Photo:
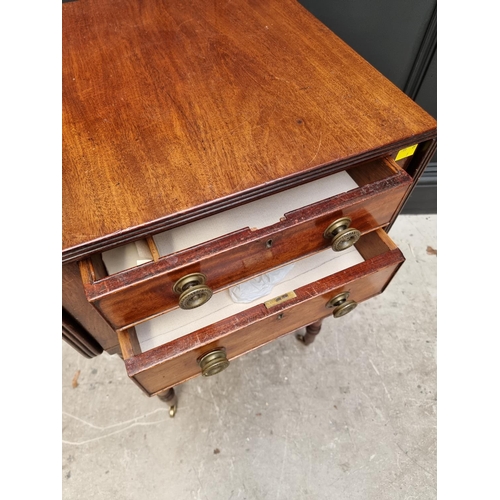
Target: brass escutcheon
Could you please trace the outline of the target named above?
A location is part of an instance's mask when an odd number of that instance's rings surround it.
[[[173,289],[175,293],[179,295],[179,306],[183,309],[193,309],[204,304],[212,297],[213,293],[211,289],[206,284],[206,276],[200,273],[194,273],[185,276],[177,281],[174,285]]]
[[[338,252],[347,249],[356,243],[359,239],[361,235],[360,231],[354,228],[350,228],[351,220],[349,217],[343,217],[330,224],[324,232],[324,237],[327,239],[331,239],[331,245],[333,250]]]
[[[203,355],[197,361],[202,371],[202,376],[211,376],[216,374],[220,372],[225,369],[229,365],[229,361],[227,360],[225,348],[220,348]]]

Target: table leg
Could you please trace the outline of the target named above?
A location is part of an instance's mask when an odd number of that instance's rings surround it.
[[[166,403],[170,406],[170,410],[169,411],[170,417],[174,417],[177,410],[177,396],[175,392],[174,388],[171,388],[166,391],[159,394],[158,393],[158,398],[162,401]]]
[[[305,335],[297,334],[296,338],[307,346],[314,342],[315,337],[320,332],[323,320],[321,319],[312,324],[307,326]]]

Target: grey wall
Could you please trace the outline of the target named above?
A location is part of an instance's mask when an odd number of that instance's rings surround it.
[[[301,4],[353,48],[384,75],[425,109],[428,113],[437,118],[437,51],[436,0],[299,0]],[[437,213],[437,155],[435,155],[420,180],[405,207],[403,213]]]

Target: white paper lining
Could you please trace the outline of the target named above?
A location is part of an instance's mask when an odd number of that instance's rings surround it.
[[[229,295],[234,302],[243,303],[249,303],[270,294],[275,286],[284,279],[289,272],[293,269],[294,264],[288,264],[290,265],[283,266],[249,280],[243,282],[229,289]]]
[[[133,243],[118,247],[109,251],[103,252],[102,257],[107,270],[108,274],[113,274],[139,265],[151,261],[152,259],[151,253],[145,240],[140,240]]]
[[[280,221],[284,214],[348,191],[359,187],[346,171],[342,171],[324,178],[313,181],[255,201],[173,229],[153,236],[156,245],[160,256],[164,256],[191,247],[244,228],[259,229],[270,226]]]
[[[209,302],[195,309],[190,310],[176,309],[136,326],[136,331],[141,348],[144,352],[176,339],[228,317],[239,313],[256,305],[283,294],[365,261],[354,246],[342,252],[334,253],[329,249],[298,261],[283,281],[275,287],[267,297],[258,299],[248,304],[235,303],[231,300],[228,290],[224,290],[213,295]]]
[[[272,225],[280,221],[284,214],[359,187],[346,171],[342,171],[321,179],[310,182],[264,198],[164,232],[156,235],[153,238],[158,249],[160,256],[165,256],[191,247],[244,228],[258,229]],[[139,241],[104,252],[102,257],[109,275],[124,270],[153,260],[147,244],[143,241]]]

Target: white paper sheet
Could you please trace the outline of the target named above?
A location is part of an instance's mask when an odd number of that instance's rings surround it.
[[[264,198],[164,232],[153,236],[156,245],[160,256],[165,256],[191,247],[238,230],[248,227],[252,229],[260,229],[277,223],[284,214],[348,191],[359,187],[345,170],[331,175]],[[146,242],[143,240],[103,252],[102,257],[108,273],[113,274],[153,260]]]
[[[346,171],[342,171],[321,179],[307,183],[267,197],[173,229],[153,236],[156,246],[161,257],[202,243],[244,228],[259,229],[270,226],[280,221],[284,214],[348,191],[359,187]]]
[[[159,346],[259,304],[322,278],[353,266],[365,261],[354,246],[336,254],[330,249],[320,252],[312,256],[302,259],[294,264],[294,268],[290,271],[282,282],[275,286],[269,295],[247,304],[236,303],[231,300],[228,289],[214,294],[207,303],[195,309],[188,310],[176,309],[136,326],[137,336],[143,352]]]

